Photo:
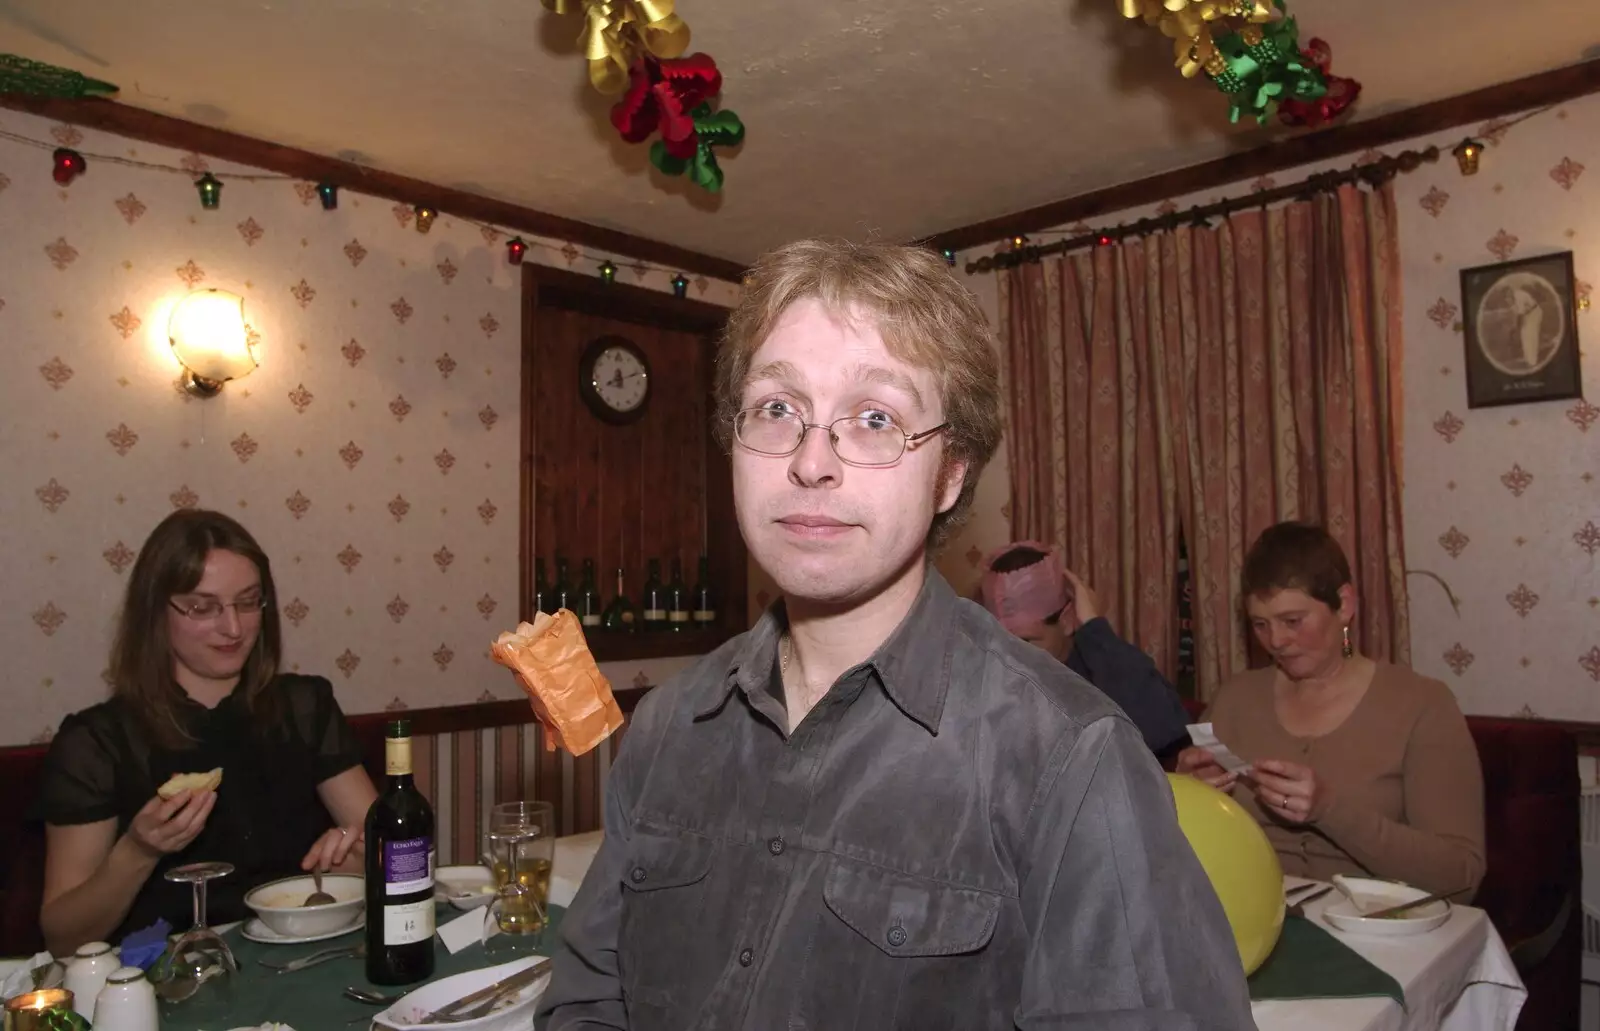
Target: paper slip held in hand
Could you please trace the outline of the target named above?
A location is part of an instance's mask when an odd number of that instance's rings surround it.
[[[1249,774],[1251,767],[1250,763],[1240,758],[1217,739],[1211,723],[1192,724],[1187,727],[1193,745],[1207,749],[1221,767],[1230,773],[1241,774]]]

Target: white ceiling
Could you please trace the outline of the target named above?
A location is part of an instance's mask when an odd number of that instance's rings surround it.
[[[1225,100],[1204,82],[1184,81],[1170,66],[1170,44],[1154,30],[1119,17],[1116,0],[883,0],[876,4],[796,0],[677,0],[698,49],[716,56],[725,76],[723,99],[748,125],[747,143],[722,159],[728,186],[716,200],[649,169],[646,146],[621,144],[605,117],[610,101],[592,90],[575,43],[579,20],[550,14],[529,0],[0,0],[0,50],[73,68],[122,86],[121,102],[741,261],[787,239],[819,233],[911,239],[1211,158],[1263,141],[1262,130],[1227,125]],[[1575,62],[1600,52],[1592,0],[1453,0],[1294,0],[1303,40],[1319,35],[1333,44],[1334,70],[1364,82],[1358,117],[1369,117]]]

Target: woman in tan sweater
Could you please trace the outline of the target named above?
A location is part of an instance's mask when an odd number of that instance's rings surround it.
[[[1242,673],[1224,684],[1207,712],[1217,738],[1253,766],[1240,778],[1221,769],[1207,749],[1190,747],[1179,754],[1177,768],[1229,792],[1262,824],[1287,873],[1324,880],[1337,873],[1395,879],[1431,891],[1461,890],[1456,901],[1467,901],[1483,877],[1485,862],[1482,771],[1473,740],[1449,687],[1405,668],[1360,656],[1351,646],[1349,629],[1358,605],[1348,563],[1338,543],[1323,528],[1284,522],[1263,532],[1246,557],[1242,583],[1254,636],[1274,660],[1274,666]]]

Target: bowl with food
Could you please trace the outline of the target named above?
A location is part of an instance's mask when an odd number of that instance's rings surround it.
[[[1394,937],[1422,934],[1434,930],[1449,920],[1452,906],[1448,900],[1431,898],[1426,890],[1402,883],[1375,879],[1335,875],[1333,881],[1343,897],[1323,909],[1322,917],[1338,931],[1371,936]],[[1399,905],[1419,903],[1396,911]]]
[[[478,908],[489,903],[493,898],[497,887],[493,872],[486,866],[440,866],[435,873],[436,900],[447,902],[456,909],[463,911]]]
[[[322,890],[334,898],[335,902],[306,906],[306,900],[319,889],[311,875],[294,876],[260,885],[246,894],[244,902],[271,932],[285,939],[303,939],[330,934],[354,925],[360,918],[365,905],[364,878],[358,875],[331,873],[321,876]]]
[[[432,1031],[449,1028],[453,1031],[521,1031],[532,1026],[533,1012],[550,982],[550,959],[536,954],[487,968],[476,969],[428,983],[410,992],[373,1018],[374,1027],[399,1031]]]

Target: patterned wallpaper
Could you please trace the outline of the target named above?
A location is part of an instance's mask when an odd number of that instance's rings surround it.
[[[1415,576],[1410,583],[1414,662],[1420,671],[1450,682],[1467,711],[1600,722],[1600,427],[1600,320],[1590,307],[1577,314],[1585,399],[1467,410],[1459,269],[1560,251],[1573,250],[1580,310],[1600,272],[1600,96],[1591,96],[1509,126],[1506,120],[1477,130],[1488,145],[1479,174],[1463,178],[1451,161],[1401,179],[1399,194],[1406,300],[1406,547],[1410,568],[1438,574],[1460,603],[1458,613],[1438,583]]]
[[[505,260],[505,235],[441,215],[427,235],[416,232],[409,207],[343,190],[336,211],[323,211],[310,183],[229,178],[256,171],[210,162],[225,183],[219,210],[203,210],[189,176],[95,160],[97,154],[200,171],[206,159],[7,112],[0,129],[90,155],[88,172],[64,188],[51,181],[50,151],[0,139],[0,506],[8,536],[0,566],[0,646],[7,658],[5,745],[46,739],[63,715],[104,698],[103,673],[111,628],[133,557],[148,531],[173,507],[208,506],[236,516],[257,536],[274,562],[290,668],[330,677],[347,712],[453,704],[519,695],[510,674],[486,659],[488,641],[515,622],[518,574],[519,271]],[[261,354],[261,368],[204,402],[182,392],[165,332],[168,311],[188,290],[216,286],[240,294]],[[592,271],[599,259],[560,241],[532,240],[527,260]],[[614,684],[659,681],[687,659],[608,665]],[[619,280],[667,291],[674,270],[650,269],[618,254]],[[729,305],[738,287],[697,278],[690,295]]]
[[[1439,163],[1397,179],[1405,299],[1404,512],[1409,579],[1413,661],[1417,670],[1450,683],[1466,712],[1600,722],[1600,358],[1600,318],[1587,306],[1591,288],[1600,278],[1600,95],[1593,95],[1520,120],[1515,117],[1411,140],[1385,149],[1389,153],[1436,144],[1444,153]],[[1586,400],[1467,410],[1458,276],[1461,269],[1565,250],[1574,251],[1580,307],[1578,322]],[[981,551],[1008,539],[1009,471],[1001,458],[987,471],[974,521],[942,563],[949,576],[972,581]],[[1317,170],[1378,157],[1371,152],[1110,215],[1094,225],[1112,225],[1254,189],[1265,190]],[[1469,132],[1488,143],[1478,175],[1463,178],[1449,152]],[[996,324],[998,296],[990,275],[969,277]],[[1074,235],[1094,228],[1081,223],[1061,229]]]

